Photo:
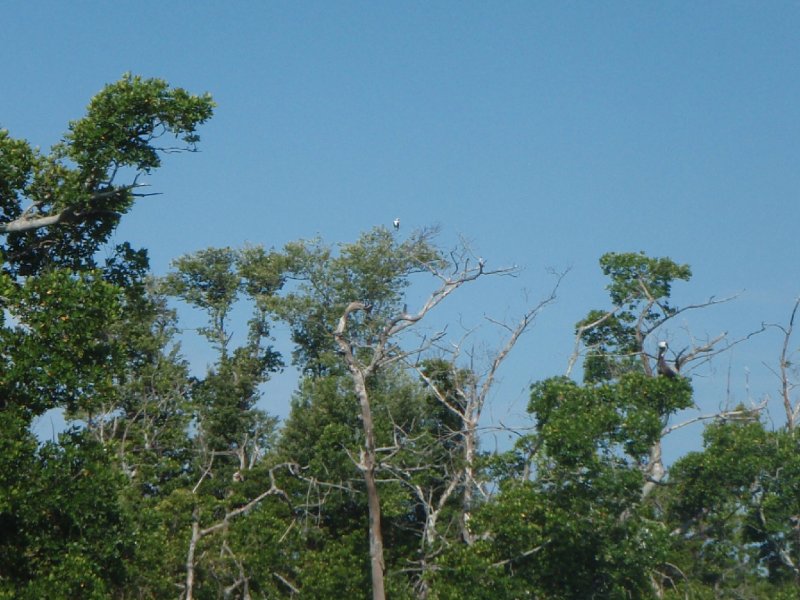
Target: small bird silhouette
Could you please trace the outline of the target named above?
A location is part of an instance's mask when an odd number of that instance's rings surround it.
[[[400,224],[400,220],[399,218],[395,218],[393,221],[393,226],[395,230],[399,230]]]

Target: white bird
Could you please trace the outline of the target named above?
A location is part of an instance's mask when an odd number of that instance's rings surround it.
[[[400,219],[399,218],[395,218],[393,221],[393,226],[395,230],[399,230],[400,223]]]

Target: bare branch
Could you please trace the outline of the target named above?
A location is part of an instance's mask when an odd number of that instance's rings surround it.
[[[753,331],[742,337],[727,343],[723,347],[716,349],[715,346],[727,338],[727,332],[723,332],[716,337],[700,346],[682,349],[676,356],[676,364],[680,369],[686,364],[690,362],[696,362],[690,370],[695,370],[718,355],[730,350],[735,346],[744,342],[766,330],[766,326],[762,325],[758,330]]]
[[[300,594],[300,590],[287,579],[283,576],[276,572],[273,572],[273,576],[286,586],[291,590],[293,594]]]
[[[192,490],[192,494],[196,494],[200,486],[206,477],[210,476],[214,460],[215,453],[211,452],[210,455],[210,459],[208,463],[200,477],[195,485]]]
[[[268,496],[275,495],[281,496],[288,504],[289,500],[288,495],[281,489],[276,484],[274,472],[278,469],[283,468],[287,468],[290,473],[295,471],[298,466],[294,463],[282,463],[274,467],[269,470],[270,484],[270,488],[254,498],[246,504],[226,513],[221,521],[200,531],[200,536],[203,537],[227,526],[228,522],[232,519],[248,512]]]
[[[570,357],[565,374],[565,376],[569,377],[580,355],[580,348],[583,336],[586,332],[600,326],[617,313],[623,306],[616,306],[596,320],[590,323],[581,326],[577,328],[576,332],[573,352]]]
[[[550,541],[541,544],[514,557],[497,562],[492,564],[491,567],[498,568],[506,565],[512,562],[532,555],[542,550],[549,542]]]
[[[454,414],[460,418],[463,418],[464,414],[461,408],[451,403],[443,392],[436,385],[431,378],[426,375],[422,369],[415,365],[414,364],[413,368],[436,397],[438,401]]]
[[[186,576],[184,588],[184,600],[192,600],[195,571],[195,555],[197,545],[202,538],[217,531],[226,529],[231,519],[248,512],[267,497],[273,495],[281,495],[288,504],[289,499],[287,494],[277,486],[275,479],[275,471],[281,468],[287,468],[292,475],[297,472],[297,465],[293,463],[283,463],[269,469],[270,488],[244,505],[226,513],[222,519],[213,525],[205,528],[200,528],[200,514],[199,507],[195,507],[192,514],[192,529],[185,567],[186,571]],[[212,460],[200,480],[193,490],[195,494],[197,488],[210,469],[213,459],[214,453],[211,453]]]
[[[514,270],[511,268],[486,271],[481,263],[476,267],[470,267],[466,264],[453,276],[447,278],[430,267],[430,272],[442,281],[440,287],[432,292],[417,313],[411,314],[405,312],[390,320],[384,329],[381,337],[386,339],[397,334],[423,319],[430,311],[456,290],[465,284],[475,280],[484,275],[506,274]]]
[[[84,219],[90,216],[113,212],[99,208],[80,210],[76,207],[66,207],[53,214],[36,216],[42,202],[34,202],[16,219],[0,224],[0,234],[17,233],[48,227],[61,223],[77,219]],[[148,185],[135,183],[130,185],[117,187],[93,193],[87,200],[91,203],[111,197],[121,193],[129,192],[133,190]],[[152,194],[135,194],[139,196],[154,195]]]
[[[701,421],[712,420],[734,420],[751,419],[761,411],[765,409],[767,404],[767,398],[760,405],[747,409],[742,409],[726,411],[722,411],[711,414],[697,416],[677,424],[667,427],[662,430],[662,437],[668,435],[674,431]]]
[[[678,309],[671,309],[668,311],[659,304],[655,303],[662,309],[663,317],[659,319],[649,328],[645,332],[645,337],[649,335],[669,321],[682,314],[689,311],[706,308],[720,304],[727,303],[739,297],[738,293],[724,298],[718,299],[714,296],[709,297],[707,301],[682,307]]]
[[[504,327],[509,330],[511,334],[502,349],[497,353],[487,374],[484,380],[479,393],[479,404],[482,406],[494,382],[498,370],[501,365],[515,345],[520,337],[535,320],[539,313],[556,300],[558,290],[564,278],[569,270],[560,273],[556,273],[556,282],[548,296],[524,314],[523,316],[513,329],[504,324]]]
[[[675,364],[677,371],[686,363],[691,361],[701,354],[707,355],[712,352],[717,344],[726,338],[728,332],[722,332],[722,333],[701,346],[694,347],[686,353],[686,349],[681,350],[677,355],[675,359]],[[713,353],[716,354],[720,352],[718,351]]]
[[[796,301],[790,316],[788,326],[779,328],[784,332],[784,338],[780,358],[780,368],[781,394],[787,418],[787,426],[790,431],[793,430],[800,415],[800,402],[795,406],[792,404],[791,393],[795,386],[791,382],[789,377],[790,357],[789,347],[790,339],[792,334],[796,315],[800,306],[800,296]]]

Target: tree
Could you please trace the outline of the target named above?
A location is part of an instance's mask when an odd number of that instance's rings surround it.
[[[577,362],[581,345],[586,348],[583,385],[563,376],[547,379],[532,386],[529,408],[535,426],[532,433],[521,434],[513,451],[489,459],[487,467],[499,492],[482,505],[470,520],[474,541],[467,549],[449,548],[437,562],[441,575],[433,580],[433,591],[448,597],[444,590],[470,590],[491,573],[497,597],[585,598],[590,596],[640,598],[651,597],[662,583],[660,574],[670,549],[669,529],[651,494],[665,483],[660,453],[662,437],[671,431],[668,420],[673,414],[692,405],[692,389],[688,378],[659,376],[648,348],[660,327],[685,310],[701,307],[674,308],[669,300],[673,281],[689,278],[690,268],[667,259],[653,259],[641,254],[607,254],[600,260],[604,272],[610,276],[609,291],[614,307],[606,311],[593,311],[577,327],[577,349],[568,366],[568,374]],[[687,348],[675,357],[676,370],[684,372],[692,360],[713,354],[720,338]],[[727,411],[726,417],[746,416],[748,411]]]
[[[123,214],[129,211],[141,188],[140,177],[160,167],[162,151],[193,150],[198,140],[197,127],[210,118],[214,105],[209,95],[195,96],[180,88],[170,88],[164,80],[146,79],[128,74],[119,81],[106,87],[91,100],[84,118],[71,122],[62,142],[54,145],[48,154],[43,154],[24,141],[11,138],[6,130],[0,131],[0,211],[0,233],[8,235],[4,252],[6,272],[28,276],[50,265],[75,269],[92,267],[96,250],[108,240]],[[176,148],[159,146],[160,140],[173,137],[185,145]]]
[[[786,417],[786,426],[789,431],[794,431],[800,418],[800,401],[792,398],[792,394],[798,386],[796,379],[798,369],[793,358],[797,351],[793,352],[790,346],[796,318],[800,304],[800,297],[795,302],[788,321],[787,325],[772,325],[772,327],[777,328],[783,335],[779,364],[779,368],[776,372],[780,382],[780,395]]]
[[[796,407],[791,396],[794,385],[792,381],[791,336],[798,305],[796,301],[786,325],[771,325],[782,334],[778,368],[774,370],[780,383],[780,395],[786,419],[784,423],[768,428],[763,416],[742,409],[722,415],[705,428],[703,450],[682,456],[671,469],[669,486],[661,490],[658,500],[672,531],[670,565],[664,580],[665,587],[674,589],[676,595],[688,592],[717,597],[795,597],[800,583],[800,528],[798,524],[800,489],[800,467],[797,460]]]
[[[84,117],[71,123],[62,140],[44,153],[0,130],[0,310],[0,418],[9,447],[0,496],[0,519],[15,533],[0,553],[0,584],[2,591],[15,590],[24,597],[104,597],[123,589],[133,529],[120,499],[124,478],[108,453],[104,415],[116,400],[138,346],[137,336],[125,334],[143,330],[140,325],[127,329],[144,310],[142,275],[146,269],[146,253],[121,242],[104,263],[98,262],[98,250],[107,243],[120,220],[141,193],[140,176],[159,168],[164,150],[159,140],[178,139],[182,149],[192,150],[199,139],[195,130],[212,115],[213,103],[208,95],[196,96],[163,81],[126,75],[119,82],[106,86],[91,102]],[[39,448],[28,430],[33,418],[54,407],[87,421],[86,431],[65,433],[59,440]]]
[[[298,348],[295,357],[305,371],[317,375],[347,373],[358,403],[362,432],[362,447],[353,459],[362,475],[367,496],[372,590],[373,598],[385,598],[385,568],[380,496],[377,475],[383,461],[376,440],[376,425],[374,419],[373,386],[382,371],[412,355],[418,355],[432,345],[430,339],[406,349],[400,344],[405,335],[447,297],[464,285],[490,273],[481,261],[475,261],[466,250],[450,253],[450,263],[430,241],[431,232],[421,232],[402,242],[385,228],[377,228],[366,234],[354,244],[343,245],[338,256],[333,256],[332,251],[318,243],[289,245],[286,249],[289,278],[300,281],[297,291],[291,291],[276,307],[277,314],[289,322]],[[417,311],[411,312],[402,303],[402,294],[414,275],[431,275],[436,285]]]
[[[452,433],[457,432],[462,454],[458,461],[458,467],[453,466],[449,475],[447,487],[439,494],[434,503],[424,501],[429,522],[426,527],[426,539],[431,541],[435,535],[435,521],[438,514],[454,491],[458,490],[461,495],[461,508],[459,512],[459,526],[463,540],[469,544],[475,541],[474,535],[470,532],[468,524],[473,506],[473,491],[480,490],[484,497],[489,497],[476,477],[479,447],[478,428],[484,408],[501,366],[520,338],[534,322],[543,309],[555,301],[557,291],[564,274],[558,274],[555,286],[549,295],[527,311],[516,324],[510,325],[491,319],[487,320],[507,331],[507,337],[502,347],[491,355],[485,373],[475,372],[475,356],[469,356],[469,363],[474,368],[466,370],[458,365],[464,351],[465,340],[452,345],[452,350],[444,350],[443,354],[450,359],[430,361],[417,370],[434,397],[457,423]],[[433,496],[420,490],[417,495],[433,500]]]
[[[72,410],[107,391],[120,367],[123,341],[111,335],[132,295],[120,287],[141,275],[147,256],[120,243],[104,267],[96,263],[96,250],[108,240],[123,214],[130,210],[138,193],[138,177],[159,167],[161,149],[155,142],[166,135],[180,138],[190,150],[199,141],[195,129],[211,116],[213,104],[209,96],[195,96],[179,88],[171,88],[163,81],[126,75],[118,82],[105,87],[90,103],[86,116],[71,123],[67,135],[46,154],[32,148],[25,140],[12,139],[4,129],[0,134],[0,233],[6,236],[1,248],[4,263],[0,279],[4,312],[2,325],[4,405],[16,405],[34,416],[58,405]],[[128,182],[117,181],[123,174],[132,176]]]
[[[712,591],[718,597],[778,597],[782,591],[797,590],[800,580],[800,542],[797,516],[800,512],[800,462],[797,457],[796,439],[787,428],[769,432],[757,418],[719,420],[704,431],[704,450],[687,454],[678,460],[671,471],[672,486],[666,489],[662,499],[673,534],[670,563],[677,566],[673,569],[671,583],[677,590]]]
[[[0,521],[6,533],[0,543],[0,597],[32,599],[46,597],[64,599],[77,597],[106,598],[124,589],[127,559],[133,554],[132,529],[118,500],[122,479],[104,448],[82,432],[72,430],[61,435],[58,443],[49,442],[38,448],[36,441],[27,430],[25,420],[7,410],[0,413],[3,440],[0,488]]]
[[[106,248],[119,221],[144,191],[141,176],[159,167],[164,151],[195,149],[198,127],[212,115],[212,99],[129,74],[100,92],[59,143],[44,153],[0,130],[0,530],[0,598],[315,598],[357,597],[391,598],[795,598],[800,587],[800,479],[793,332],[799,301],[784,325],[764,325],[782,335],[776,374],[785,421],[776,425],[755,407],[738,407],[673,423],[676,412],[692,407],[692,370],[740,341],[668,330],[678,316],[725,300],[676,306],[672,286],[690,280],[690,266],[640,253],[608,253],[599,262],[608,279],[609,307],[592,311],[576,325],[575,349],[564,376],[539,380],[530,389],[530,427],[517,428],[514,448],[489,454],[480,444],[480,421],[504,360],[554,297],[557,288],[513,322],[487,320],[505,334],[497,349],[482,356],[471,346],[473,331],[456,341],[431,324],[436,308],[466,285],[513,269],[490,270],[464,246],[443,253],[428,230],[403,238],[396,231],[374,228],[352,243],[332,247],[318,240],[293,242],[277,250],[210,248],[177,258],[167,277],[150,278],[147,253],[124,242]],[[276,323],[288,325],[300,376],[284,426],[261,407],[265,384],[284,363],[270,337]],[[206,316],[199,338],[216,352],[207,370],[194,373],[181,353],[177,302]],[[706,421],[703,449],[680,457],[668,471],[661,458],[661,441],[677,428]],[[46,443],[31,434],[31,420],[53,408],[63,410],[74,426]],[[251,311],[245,328],[233,327],[243,305]],[[584,368],[581,382],[570,377],[578,365]]]
[[[280,357],[268,344],[269,330],[264,300],[280,288],[283,279],[273,272],[253,269],[259,264],[263,267],[268,257],[253,248],[240,253],[227,248],[215,249],[211,248],[174,260],[174,270],[163,279],[162,290],[207,313],[208,324],[198,330],[218,352],[217,359],[204,378],[193,383],[191,392],[195,431],[192,442],[197,451],[193,474],[197,481],[192,488],[191,517],[191,534],[188,546],[184,592],[186,600],[193,598],[196,579],[196,552],[203,539],[217,534],[226,559],[208,569],[219,582],[233,576],[234,582],[225,589],[249,589],[250,583],[242,562],[233,551],[227,540],[230,520],[247,513],[269,496],[286,496],[276,485],[274,469],[265,472],[260,464],[274,437],[276,420],[255,406],[260,396],[259,386],[282,365]],[[253,312],[244,344],[231,349],[232,335],[228,328],[229,315],[242,292],[251,300]],[[270,484],[254,497],[240,496],[244,480],[253,478]],[[213,523],[203,525],[210,513]],[[233,566],[233,575],[228,571]]]
[[[580,344],[585,347],[584,368],[584,380],[588,383],[616,380],[627,373],[642,373],[648,377],[658,375],[652,364],[654,356],[650,349],[653,336],[674,318],[688,311],[712,306],[728,300],[711,298],[705,302],[678,308],[670,305],[672,285],[677,281],[687,281],[691,276],[690,266],[676,263],[668,258],[651,258],[642,253],[607,253],[600,258],[601,271],[611,279],[607,287],[613,308],[606,311],[594,310],[576,325],[576,348],[567,370],[568,376],[579,355]],[[682,408],[687,408],[690,404],[684,406],[664,405],[662,415],[663,435],[654,439],[648,458],[642,465],[646,478],[642,491],[643,496],[650,494],[666,475],[662,457],[662,437],[684,425],[667,427],[670,415]],[[707,338],[698,344],[693,337],[689,344],[674,356],[674,371],[687,373],[689,365],[695,361],[703,362],[737,342],[727,342],[727,334],[723,333],[713,338]],[[717,415],[707,415],[701,419],[713,418]]]

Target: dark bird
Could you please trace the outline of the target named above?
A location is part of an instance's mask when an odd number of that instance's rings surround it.
[[[671,378],[677,377],[678,373],[673,367],[668,364],[664,357],[664,356],[668,347],[667,341],[660,341],[658,345],[657,370],[660,375]]]
[[[400,223],[400,219],[399,218],[395,218],[393,221],[393,226],[395,230],[399,230]]]

